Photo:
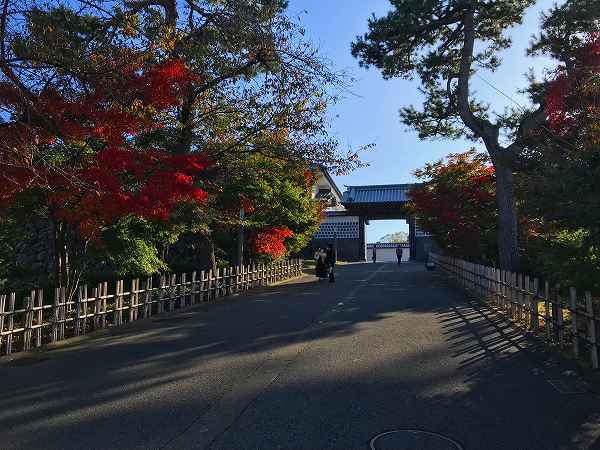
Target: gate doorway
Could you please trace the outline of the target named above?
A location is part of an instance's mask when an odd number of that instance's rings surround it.
[[[410,257],[409,230],[409,223],[405,220],[369,220],[365,227],[366,233],[366,254],[368,262],[373,260],[373,253],[375,250],[377,262],[386,262],[397,263],[397,256],[396,251],[399,244],[402,248],[402,261],[409,261]]]

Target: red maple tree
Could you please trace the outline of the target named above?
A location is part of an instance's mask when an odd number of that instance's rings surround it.
[[[495,180],[494,170],[486,156],[472,150],[464,153],[448,155],[447,160],[429,164],[424,168],[415,172],[416,176],[426,182],[416,187],[410,193],[412,211],[418,218],[420,227],[431,234],[438,245],[450,255],[478,259],[483,255],[495,255],[495,229],[496,225]]]
[[[272,227],[264,229],[255,233],[251,239],[253,243],[255,252],[260,255],[264,255],[269,256],[274,259],[284,256],[286,252],[285,239],[293,236],[295,234],[288,228],[284,226],[282,227]]]
[[[548,84],[545,99],[545,107],[549,128],[556,134],[562,137],[583,131],[591,139],[591,143],[600,143],[600,133],[597,128],[597,124],[600,118],[600,33],[591,33],[586,37],[583,47],[572,49],[573,58],[569,67],[561,66],[556,69],[554,77]]]
[[[33,189],[47,192],[48,203],[55,219],[78,225],[84,238],[95,238],[102,226],[130,214],[157,220],[167,220],[173,206],[182,202],[203,202],[207,197],[206,192],[196,186],[196,177],[208,166],[208,161],[201,155],[177,155],[162,149],[137,148],[133,139],[138,133],[162,127],[161,114],[179,104],[183,91],[195,77],[180,60],[172,59],[163,62],[141,66],[129,65],[108,77],[99,77],[75,94],[66,88],[61,92],[55,87],[48,87],[35,94],[24,95],[22,86],[13,82],[0,82],[0,106],[10,113],[11,119],[0,130],[0,204],[10,203],[17,194]]]

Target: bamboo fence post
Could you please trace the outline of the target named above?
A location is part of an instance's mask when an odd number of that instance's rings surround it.
[[[522,298],[523,286],[521,274],[515,272],[515,309],[516,321],[520,322],[522,319],[522,303],[523,305]]]
[[[122,324],[119,321],[119,310],[120,312],[119,302],[121,286],[121,282],[122,281],[118,280],[115,284],[115,294],[113,298],[113,326],[118,326]]]
[[[525,299],[527,290],[527,286],[525,283],[525,276],[522,274],[517,274],[517,278],[519,279],[519,293],[518,297],[519,301],[519,321],[522,322],[525,320]]]
[[[588,332],[590,347],[590,355],[592,367],[596,370],[599,366],[598,355],[597,339],[596,332],[596,325],[593,304],[591,293],[588,291],[585,293],[586,309],[588,321]]]
[[[81,310],[80,321],[79,334],[85,334],[87,325],[87,309],[88,301],[87,284],[84,284],[81,288]]]
[[[522,281],[520,273],[515,273],[515,293],[514,297],[515,303],[515,320],[520,323],[521,319],[522,299],[521,301],[522,293]]]
[[[227,270],[227,281],[226,285],[227,287],[227,291],[226,295],[232,295],[233,293],[233,268],[231,265]]]
[[[29,297],[24,297],[24,306],[23,304],[25,310],[23,339],[22,346],[22,350],[25,351],[29,350],[31,347],[31,340],[33,320],[33,303],[35,295],[35,291],[31,291]]]
[[[104,282],[102,286],[103,289],[101,297],[101,309],[102,313],[101,320],[101,327],[104,327],[103,328],[107,326],[108,316],[107,318],[108,312],[108,308],[107,304],[108,300],[108,282]]]
[[[135,312],[135,306],[134,308],[135,302],[136,280],[137,279],[132,279],[130,283],[129,304],[128,316],[128,320],[130,323],[134,321]]]
[[[538,303],[539,289],[539,282],[538,278],[533,278],[533,294],[530,298],[530,307],[531,315],[530,319],[531,329],[536,333],[539,329]]]
[[[167,289],[167,277],[165,274],[161,274],[159,278],[158,301],[158,306],[157,315],[165,312],[166,293]]]
[[[196,303],[197,282],[197,272],[193,270],[191,278],[191,282],[190,301],[191,305],[195,305]]]
[[[200,302],[204,302],[206,297],[205,296],[205,290],[206,292],[205,285],[205,275],[206,275],[204,270],[203,269],[200,273],[200,291],[199,295],[200,299]]]
[[[212,283],[213,277],[213,273],[212,269],[209,269],[207,276],[207,284],[206,282],[207,290],[207,301],[211,301],[212,299],[212,287],[213,281]]]
[[[94,330],[100,329],[100,321],[102,305],[103,289],[103,284],[99,282],[96,293],[94,297],[94,309],[93,322]]]
[[[215,299],[218,299],[221,295],[221,285],[220,281],[221,275],[221,269],[217,267],[215,274]]]
[[[560,293],[560,285],[557,285],[556,292],[556,320],[559,344],[562,348],[564,344],[564,337],[563,316],[562,299]]]
[[[115,325],[119,326],[123,324],[123,306],[124,298],[123,300],[124,294],[124,281],[120,279],[117,283],[117,287],[115,299],[115,305],[116,303],[115,310],[116,316]]]
[[[580,356],[579,355],[579,339],[578,335],[577,312],[577,295],[576,288],[570,286],[569,290],[570,312],[573,352],[576,357]]]
[[[90,314],[92,315],[91,321],[91,325],[94,330],[99,328],[99,311],[101,310],[101,306],[103,290],[103,283],[98,283],[96,288],[92,292],[93,297],[92,301]]]
[[[51,330],[51,342],[57,342],[58,340],[59,332],[58,334],[59,313],[60,289],[61,288],[55,288],[55,292],[53,304],[52,314],[53,318]]]
[[[93,292],[93,313],[92,322],[94,330],[100,328],[101,320],[102,304],[104,292],[104,288],[103,283],[98,283],[97,288]],[[115,306],[116,309],[116,303]]]
[[[74,336],[80,336],[81,318],[82,301],[83,295],[83,286],[79,286],[76,299],[75,309],[74,330]]]
[[[180,283],[181,283],[179,294],[180,292],[180,308],[185,308],[187,305],[187,275],[186,273],[182,273],[181,275],[181,279]]]
[[[510,278],[508,270],[504,270],[504,293],[503,308],[504,312],[510,316],[511,306],[511,295]]]
[[[239,271],[238,290],[239,291],[243,291],[244,289],[244,277],[245,267],[242,263],[242,265],[238,266]]]
[[[144,301],[144,308],[143,317],[146,318],[150,317],[152,314],[152,302],[153,280],[152,276],[146,278],[145,286]]]
[[[66,310],[67,300],[66,291],[66,287],[62,287],[60,291],[61,293],[60,311],[59,320],[60,318],[59,327],[59,340],[65,340],[66,314]]]
[[[500,275],[500,271],[499,269],[494,267],[492,271],[493,276],[494,296],[494,300],[496,308],[499,308],[501,304],[501,293],[500,288],[501,290],[500,280],[501,282]]]
[[[506,291],[507,310],[509,318],[512,319],[513,317],[513,290],[514,292],[513,285],[513,273],[507,270],[506,273],[506,285],[507,293]]]
[[[121,285],[121,281],[117,280],[115,284],[115,288],[113,300],[113,304],[112,325],[117,326],[121,325],[121,321],[119,320],[120,316],[120,303]],[[101,294],[99,292],[95,297]]]
[[[133,309],[134,310],[133,317],[133,321],[139,320],[140,316],[140,304],[141,306],[140,298],[141,288],[140,279],[136,278]]]
[[[36,325],[37,327],[35,331],[35,347],[40,347],[42,344],[42,337],[43,315],[43,289],[38,289],[36,297],[37,302],[33,304],[37,309],[35,314],[36,320]]]
[[[544,304],[545,309],[544,316],[546,336],[548,340],[550,340],[553,327],[553,325],[550,314],[550,291],[549,282],[545,280],[544,289],[544,297],[545,295]]]
[[[176,274],[172,274],[170,278],[170,282],[169,285],[170,289],[169,292],[168,307],[168,311],[170,312],[174,310],[175,301],[177,297],[177,281]]]
[[[83,317],[81,327],[81,334],[85,335],[86,334],[88,309],[88,287],[86,283],[83,287],[82,307]]]
[[[8,299],[8,308],[7,312],[9,313],[7,327],[7,332],[8,332],[6,341],[5,354],[9,356],[12,352],[13,333],[14,327],[14,315],[16,300],[16,293],[12,292],[14,293],[9,294]]]
[[[108,282],[102,282],[98,284],[98,291],[95,297],[94,302],[95,307],[94,320],[94,325],[95,329],[100,328],[105,328],[107,320],[107,308],[108,286]]]
[[[0,354],[2,351],[2,347],[4,328],[5,316],[5,312],[6,302],[7,296],[4,294],[0,294]]]
[[[516,273],[516,281],[515,285],[516,289],[515,295],[516,305],[516,319],[519,323],[522,319],[522,308],[523,300],[522,302],[523,288],[523,282],[521,274]]]

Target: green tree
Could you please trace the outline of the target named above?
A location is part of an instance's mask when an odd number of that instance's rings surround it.
[[[214,196],[219,219],[220,241],[223,248],[226,248],[232,262],[236,253],[235,245],[230,236],[235,233],[240,223],[244,226],[247,238],[251,238],[253,234],[267,228],[279,228],[284,227],[292,231],[293,235],[286,240],[287,252],[292,254],[301,251],[309,242],[319,225],[322,205],[319,201],[313,199],[311,195],[313,176],[306,163],[280,160],[257,155],[249,155],[245,160],[237,160],[228,168],[227,175],[219,184],[220,194]],[[239,220],[239,208],[245,208],[245,219]],[[248,256],[252,256],[251,246],[247,246]]]
[[[369,19],[369,31],[352,44],[352,53],[366,67],[373,65],[380,69],[385,78],[418,76],[425,99],[421,111],[411,106],[401,109],[402,122],[417,130],[421,138],[447,137],[452,138],[464,137],[483,141],[495,168],[497,186],[498,228],[498,244],[501,267],[508,269],[517,269],[519,265],[517,213],[514,189],[513,172],[516,160],[530,136],[530,132],[545,121],[543,106],[531,111],[502,115],[496,120],[492,120],[488,105],[471,97],[471,78],[479,70],[496,70],[500,64],[499,53],[510,46],[511,40],[503,33],[509,28],[522,22],[524,10],[536,0],[392,0],[393,9],[385,17]]]
[[[598,20],[600,16],[599,2],[594,9],[579,1],[571,1],[553,9],[544,17],[542,34],[532,46],[532,52],[544,48],[562,62],[545,83],[531,86],[543,99],[548,120],[548,128],[541,131],[529,144],[520,161],[518,181],[523,210],[531,219],[534,231],[528,242],[527,262],[533,270],[538,270],[557,282],[600,291],[600,126],[600,40]],[[582,34],[579,30],[589,31]]]

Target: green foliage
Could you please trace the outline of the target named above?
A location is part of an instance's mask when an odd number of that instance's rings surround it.
[[[393,10],[383,17],[368,19],[369,32],[362,36],[358,36],[352,46],[352,53],[364,67],[374,66],[380,69],[384,78],[400,77],[411,78],[416,75],[421,79],[421,91],[425,98],[422,109],[418,110],[412,106],[401,109],[401,118],[404,123],[418,131],[420,138],[445,137],[456,138],[464,136],[471,138],[480,137],[473,134],[473,130],[467,129],[459,116],[458,89],[455,82],[458,78],[464,40],[464,19],[467,13],[473,13],[475,35],[477,42],[476,51],[472,58],[474,69],[496,70],[500,64],[499,52],[509,47],[512,41],[503,33],[509,28],[521,22],[525,9],[535,3],[535,0],[497,0],[492,2],[485,0],[461,1],[431,0],[393,0]],[[488,119],[488,104],[471,100],[470,110],[480,119]]]
[[[117,223],[103,232],[102,239],[97,248],[93,244],[88,259],[92,264],[102,261],[101,266],[112,275],[120,277],[127,276],[146,276],[169,269],[161,254],[163,249],[176,241],[185,228],[180,225],[175,226],[159,222],[155,222],[134,216],[129,216],[122,219]],[[89,273],[93,275],[93,265]],[[96,276],[101,276],[97,272]]]
[[[540,275],[552,283],[559,283],[563,286],[575,286],[579,289],[591,291],[595,293],[600,292],[600,251],[599,247],[590,243],[590,234],[588,230],[582,229],[569,230],[564,228],[530,239],[526,255],[527,270]]]
[[[286,239],[288,253],[296,253],[306,247],[318,227],[320,220],[321,206],[320,202],[313,200],[311,195],[312,177],[305,163],[279,160],[257,155],[252,155],[233,162],[228,167],[221,181],[221,193],[215,197],[215,202],[224,213],[220,217],[222,228],[218,241],[230,255],[235,255],[235,242],[231,242],[231,235],[236,235],[239,222],[239,207],[245,205],[246,215],[242,222],[248,234],[266,227],[287,227],[294,233],[293,237]]]

